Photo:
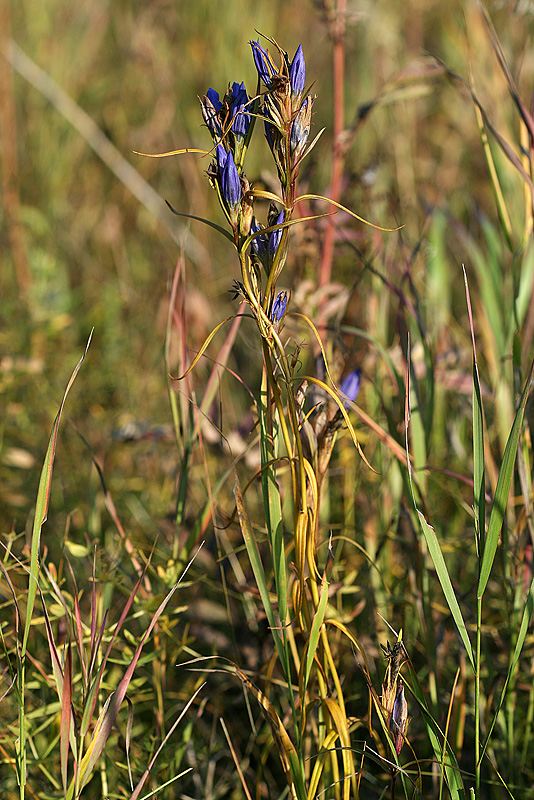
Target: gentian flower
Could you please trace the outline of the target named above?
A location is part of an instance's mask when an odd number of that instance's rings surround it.
[[[360,386],[361,370],[357,369],[349,373],[340,383],[340,393],[348,399],[344,400],[343,405],[346,409],[350,408],[350,403],[354,402],[358,394]]]
[[[228,154],[222,144],[218,144],[216,148],[215,152],[217,164],[218,174],[221,175],[225,166]]]
[[[236,167],[232,153],[228,152],[225,161],[221,176],[221,182],[222,194],[229,207],[233,209],[237,206],[241,198],[241,183],[239,174]],[[217,151],[220,151],[218,146]]]
[[[236,139],[240,140],[245,137],[249,128],[251,121],[250,114],[244,111],[244,109],[248,103],[249,99],[243,81],[240,85],[234,81],[232,91],[233,98],[230,108],[230,112],[233,119],[232,126],[232,130]]]
[[[289,73],[290,81],[293,97],[301,94],[304,89],[306,76],[305,63],[302,49],[302,45],[299,45],[290,67]]]
[[[254,238],[251,243],[251,252],[261,260],[264,258],[267,253],[267,240],[265,235],[259,235]],[[254,216],[253,216],[250,228],[250,234],[258,233],[262,229]]]
[[[251,123],[251,115],[244,110],[249,101],[244,83],[235,82],[228,89],[222,102],[220,98],[218,92],[210,88],[201,103],[201,109],[204,121],[215,141],[219,141],[227,132],[227,120],[232,120],[232,131],[237,142],[240,143],[246,135]]]
[[[219,110],[222,106],[218,93],[214,90],[210,88],[201,103],[201,110],[204,121],[209,130],[212,137],[215,140],[219,139],[222,135],[222,131],[218,115]]]
[[[281,228],[274,231],[269,234],[268,247],[269,256],[271,261],[274,261],[278,247],[280,243],[281,238],[283,229]],[[277,225],[284,222],[284,211],[281,211],[273,224]]]
[[[249,42],[252,48],[255,65],[260,78],[269,89],[271,88],[272,80],[274,76],[279,74],[277,69],[268,52],[259,44],[259,40],[255,42],[251,40]]]
[[[214,107],[216,111],[219,111],[222,106],[222,102],[220,101],[219,94],[215,89],[209,88],[206,94],[207,99],[209,99]]]
[[[288,299],[288,291],[280,291],[277,296],[272,307],[271,318],[274,323],[279,323],[284,315],[286,311]]]

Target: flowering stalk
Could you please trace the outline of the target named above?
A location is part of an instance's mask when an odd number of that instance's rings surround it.
[[[341,393],[309,377],[336,401],[338,410],[320,431],[316,424],[315,443],[312,448],[302,432],[307,423],[303,410],[303,393],[296,387],[299,347],[289,353],[281,335],[290,305],[290,293],[276,289],[287,258],[291,226],[300,221],[293,218],[300,165],[319,137],[309,143],[314,96],[306,90],[306,67],[301,44],[292,58],[272,40],[268,40],[277,49],[277,60],[257,41],[250,42],[258,83],[257,97],[250,97],[243,82],[232,82],[222,97],[211,87],[201,101],[201,112],[212,141],[207,176],[218,198],[230,231],[208,222],[233,242],[239,258],[240,279],[234,281],[234,293],[248,304],[260,337],[263,357],[263,382],[258,402],[260,435],[261,477],[267,532],[277,597],[278,621],[271,604],[269,587],[251,535],[241,492],[236,486],[236,504],[247,550],[269,622],[284,678],[293,724],[294,749],[288,734],[277,729],[274,741],[287,743],[279,749],[293,799],[304,800],[314,792],[326,764],[322,759],[314,769],[309,789],[305,789],[305,776],[310,777],[307,757],[303,747],[314,697],[320,699],[315,728],[320,733],[319,750],[334,733],[342,744],[339,754],[328,745],[330,765],[328,780],[336,785],[336,795],[348,799],[351,788],[357,796],[356,776],[341,683],[326,626],[329,575],[333,558],[330,549],[322,577],[319,572],[318,527],[321,482],[331,454],[337,430],[346,422],[357,446],[357,440],[346,410],[358,395],[360,371],[352,371],[341,383]],[[243,170],[256,121],[260,120],[280,180],[280,195],[253,188]],[[289,465],[293,511],[292,541],[289,545],[283,527],[278,465],[282,461]],[[258,221],[253,208],[257,198],[271,201],[265,225]],[[207,338],[185,375],[195,367],[219,326]],[[299,652],[295,638],[297,631],[304,637],[305,649]],[[277,714],[269,705],[268,722],[273,725]],[[313,322],[303,315],[299,315],[317,336]],[[337,628],[353,639],[347,629],[336,620]],[[341,782],[338,760],[342,761],[344,777]],[[289,571],[287,560],[290,552],[294,567]],[[314,694],[309,688],[313,678]]]

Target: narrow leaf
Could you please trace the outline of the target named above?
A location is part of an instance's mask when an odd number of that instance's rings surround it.
[[[416,508],[422,530],[443,591],[459,633],[464,644],[469,659],[474,671],[475,666],[471,643],[468,634],[466,627],[454,590],[440,546],[434,530],[427,522],[423,514]]]
[[[62,783],[64,792],[66,795],[67,788],[68,755],[72,716],[72,654],[71,643],[69,639],[67,650],[61,700],[60,743],[60,754]]]
[[[194,368],[206,350],[212,340],[221,327],[223,327],[229,320],[234,319],[235,315],[231,315],[215,326],[206,338],[191,364],[183,374],[177,377],[171,376],[173,380],[180,381],[184,379]]]
[[[385,232],[394,232],[401,229],[403,225],[392,228],[385,228],[370,222],[366,220],[338,202],[330,198],[313,194],[308,194],[297,197],[295,200],[295,204],[301,201],[313,199],[324,201],[347,213],[354,218],[375,229]]]
[[[294,797],[298,800],[306,800],[306,794],[302,770],[296,750],[274,707],[267,697],[250,680],[239,668],[235,666],[235,672],[244,684],[254,695],[260,704],[271,729],[278,753],[290,788]]]
[[[512,478],[515,459],[521,431],[526,403],[531,389],[531,384],[534,367],[533,361],[529,373],[506,445],[500,470],[489,522],[487,535],[484,548],[477,594],[478,598],[482,597],[487,585],[495,557],[507,503]]]
[[[83,759],[80,764],[80,787],[82,788],[89,780],[108,739],[125,696],[144,645],[161,615],[186,574],[196,555],[196,553],[184,570],[178,581],[164,599],[153,616],[151,621],[136,650],[132,660],[118,686],[110,698],[105,713],[101,717]]]
[[[72,373],[64,393],[63,398],[54,422],[40,478],[32,534],[30,564],[30,575],[27,601],[25,626],[20,657],[24,658],[26,651],[32,616],[37,590],[39,570],[39,556],[41,529],[47,518],[51,486],[52,474],[60,420],[67,396],[88,351],[92,337],[92,330],[83,354]]]
[[[199,153],[205,155],[209,155],[209,152],[201,149],[191,148],[181,148],[181,149],[160,153],[153,154],[138,152],[140,151],[133,151],[134,154],[139,155],[144,157],[157,158],[162,158],[181,154],[192,153]]]
[[[328,598],[328,590],[329,586],[325,573],[322,578],[320,600],[313,621],[307,645],[303,687],[302,696],[304,696],[316,651],[318,645],[321,628],[323,624]]]
[[[517,666],[527,633],[529,625],[534,609],[534,578],[531,583],[524,608],[516,644],[505,681],[501,691],[500,699],[495,710],[494,717],[486,735],[485,741],[480,754],[480,760],[484,755],[490,740],[492,732],[505,699],[510,680]]]
[[[475,517],[477,528],[476,532],[479,558],[481,555],[485,532],[485,480],[483,410],[475,341],[473,318],[470,295],[465,268],[462,264],[472,343],[473,359],[473,468]]]
[[[212,228],[219,232],[233,244],[235,244],[234,240],[230,233],[225,229],[221,226],[211,221],[204,218],[198,216],[180,212],[176,211],[170,203],[166,200],[166,204],[173,214],[177,216],[192,219],[196,221],[199,221]]]
[[[249,518],[244,503],[237,476],[234,488],[238,518],[240,525],[248,556],[252,567],[264,609],[270,626],[281,663],[285,664],[283,648],[277,629],[278,626],[274,614],[266,581],[265,573],[261,557]]]
[[[130,800],[137,800],[142,789],[161,751],[184,716],[187,712],[199,693],[205,685],[203,682],[197,689],[184,707],[180,714],[167,733],[162,742],[152,757],[147,768],[143,774],[135,789],[130,797]],[[176,777],[180,777],[190,770],[186,770]],[[152,793],[151,793],[144,798],[150,797]]]

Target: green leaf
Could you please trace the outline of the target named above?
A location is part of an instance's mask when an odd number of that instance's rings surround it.
[[[279,635],[277,629],[279,627],[276,621],[268,590],[265,573],[261,557],[250,521],[244,503],[238,480],[236,475],[236,480],[234,490],[236,501],[237,513],[243,537],[256,582],[269,625],[271,629],[279,657],[282,664],[286,664],[282,643]]]
[[[482,551],[482,543],[485,533],[485,478],[483,410],[477,360],[472,309],[465,267],[463,267],[464,279],[472,343],[473,357],[473,467],[474,489],[474,506],[476,523],[477,551],[479,559]]]
[[[452,800],[466,800],[465,788],[462,781],[460,769],[455,756],[453,749],[430,712],[427,706],[420,686],[414,673],[415,683],[409,687],[418,703],[423,714],[423,718],[425,722],[429,738],[432,745],[437,763],[444,762],[445,776],[450,794]],[[443,758],[443,750],[445,749],[447,756],[445,760]],[[441,738],[443,745],[439,742]]]
[[[491,571],[496,553],[500,533],[503,521],[512,478],[515,459],[527,400],[530,393],[532,376],[534,368],[533,361],[528,376],[507,442],[500,470],[485,541],[477,594],[479,599],[483,596]]]
[[[40,478],[32,534],[30,564],[30,573],[25,626],[21,651],[21,658],[25,656],[32,616],[37,590],[39,570],[39,561],[40,539],[42,527],[46,521],[49,503],[53,468],[60,420],[67,396],[88,351],[91,342],[93,330],[91,332],[83,354],[76,366],[67,385],[62,401],[54,422]]]
[[[189,214],[176,211],[166,199],[166,203],[168,207],[174,215],[191,219],[199,221],[212,228],[219,232],[233,244],[235,245],[234,239],[228,231],[219,225],[211,221],[204,218]]]
[[[437,537],[433,528],[428,523],[420,511],[416,508],[422,530],[424,536],[445,597],[458,630],[463,642],[474,671],[475,669],[475,663],[471,644],[463,618]]]
[[[518,635],[513,655],[510,662],[508,672],[501,693],[500,699],[495,711],[494,717],[486,735],[485,741],[480,754],[480,759],[482,759],[489,743],[492,732],[495,725],[501,708],[504,702],[510,680],[517,666],[519,659],[525,640],[532,615],[534,611],[534,578],[531,583],[524,608]]]
[[[328,598],[328,582],[324,574],[322,580],[320,600],[313,621],[307,645],[304,678],[304,682],[302,696],[304,696],[315,654],[317,649],[319,638],[325,615]]]
[[[283,538],[283,527],[280,494],[273,463],[278,455],[278,440],[279,428],[275,415],[271,421],[268,412],[268,394],[267,379],[265,375],[262,387],[262,401],[260,407],[260,444],[262,471],[261,476],[263,497],[266,516],[266,523],[272,550],[274,575],[279,608],[279,614],[282,626],[286,623],[287,611],[287,583],[285,550]],[[272,434],[269,429],[270,420],[272,425]]]

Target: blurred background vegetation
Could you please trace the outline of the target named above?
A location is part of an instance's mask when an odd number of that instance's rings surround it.
[[[234,250],[210,228],[171,216],[161,197],[178,210],[223,222],[205,174],[207,162],[194,155],[155,160],[134,155],[210,145],[197,102],[210,86],[223,93],[228,82],[244,80],[251,94],[257,81],[248,42],[259,31],[274,37],[291,55],[301,42],[315,93],[314,130],[327,129],[301,171],[300,189],[329,195],[333,147],[332,49],[334,1],[166,0],[3,1],[1,59],[2,212],[0,226],[0,519],[3,535],[20,557],[31,522],[43,456],[66,382],[94,327],[92,345],[69,399],[60,434],[49,516],[42,545],[64,573],[63,553],[68,553],[80,582],[90,574],[93,545],[108,599],[123,579],[129,581],[122,544],[108,510],[91,453],[101,465],[106,485],[134,548],[147,556],[154,544],[154,597],[174,582],[181,546],[205,538],[208,544],[194,566],[184,612],[170,617],[153,654],[160,665],[139,683],[140,729],[157,736],[150,714],[157,706],[159,728],[165,729],[162,685],[173,709],[192,694],[197,676],[174,670],[176,662],[215,651],[260,671],[268,647],[263,622],[244,634],[238,625],[251,611],[241,605],[238,567],[221,562],[230,587],[223,592],[218,547],[234,558],[240,535],[231,529],[217,540],[209,515],[198,524],[216,483],[233,462],[216,428],[233,435],[250,410],[249,394],[229,375],[221,377],[202,452],[193,452],[185,514],[178,532],[174,527],[178,462],[167,390],[164,347],[171,282],[182,252],[186,275],[187,345],[194,354],[213,326],[237,308],[229,291],[238,273]],[[414,369],[421,382],[421,412],[432,414],[419,466],[433,466],[422,478],[429,506],[463,592],[472,588],[465,552],[472,548],[471,477],[471,348],[461,263],[465,263],[472,290],[491,453],[498,464],[513,417],[517,391],[533,353],[533,323],[527,309],[521,338],[514,337],[514,297],[532,263],[523,179],[492,139],[490,145],[509,214],[511,243],[499,216],[471,95],[453,73],[471,81],[488,119],[522,157],[520,120],[476,1],[348,0],[345,24],[345,159],[341,201],[367,219],[386,227],[405,226],[397,233],[380,233],[337,214],[330,332],[346,366],[363,368],[360,406],[402,443],[404,410],[391,365],[401,374],[406,330],[412,330]],[[377,609],[397,628],[408,630],[413,661],[426,662],[426,634],[417,609],[420,552],[404,505],[401,474],[372,431],[360,426],[365,452],[382,477],[367,472],[343,436],[331,468],[332,490],[323,508],[322,536],[332,530],[355,541],[379,569],[348,544],[336,554],[343,566],[344,614],[382,671],[378,642],[388,638]],[[214,677],[186,751],[196,777],[187,779],[187,796],[241,796],[216,718],[226,714],[235,726],[249,726],[241,689],[233,681]],[[487,6],[521,95],[528,106],[534,84],[534,3],[495,0]],[[325,220],[294,229],[284,288],[292,288],[294,308],[313,316],[319,306],[318,271]],[[461,655],[447,612],[436,595],[437,669],[451,680]],[[228,364],[255,391],[260,383],[261,357],[241,325]],[[259,134],[247,160],[247,177],[257,185],[276,186],[268,151]],[[364,716],[365,691],[351,652],[345,652],[346,680],[355,716]],[[192,375],[192,387],[201,397],[213,364],[206,359]],[[225,521],[232,514],[232,473],[217,498]],[[255,756],[245,737],[240,746],[252,764],[269,770],[259,742]],[[313,351],[300,328],[292,327],[309,370]],[[179,345],[171,339],[169,367],[177,369]],[[3,617],[10,618],[10,593],[1,589]],[[516,557],[521,566],[526,546],[518,535]],[[1,704],[0,718],[11,725],[9,704]],[[354,327],[367,332],[374,343],[352,333]],[[501,668],[495,642],[495,682]],[[425,382],[431,353],[432,383]],[[6,787],[13,783],[4,761]],[[76,106],[64,105],[63,91]]]
[[[169,211],[160,224],[91,149],[91,129],[85,139],[43,95],[16,72],[10,77],[4,61],[5,106],[13,105],[14,116],[4,113],[3,138],[15,137],[16,153],[4,146],[1,285],[2,421],[2,520],[8,528],[27,519],[34,501],[39,463],[66,377],[93,325],[92,368],[80,376],[70,410],[71,419],[106,461],[108,477],[121,500],[150,506],[150,519],[166,513],[172,492],[172,451],[165,476],[151,446],[141,454],[112,444],[111,431],[128,420],[169,422],[162,354],[170,282],[180,250],[169,232],[178,230]],[[312,3],[273,2],[87,3],[66,4],[52,0],[44,4],[18,2],[11,10],[11,32],[16,44],[81,107],[149,185],[180,210],[219,219],[205,175],[206,164],[194,155],[164,160],[145,160],[131,151],[160,152],[184,146],[208,147],[209,137],[201,123],[197,98],[211,86],[222,91],[228,81],[244,79],[249,87],[255,80],[248,42],[258,29],[278,38],[290,52],[301,41],[317,93],[313,126],[327,130],[304,170],[303,185],[318,193],[328,192],[332,126],[331,41],[322,11]],[[465,76],[471,58],[476,84],[495,122],[517,138],[517,117],[474,3],[427,2],[348,3],[346,46],[346,125],[357,122],[363,107],[385,90],[387,101],[367,116],[348,148],[344,200],[352,209],[383,225],[405,224],[401,235],[384,238],[393,272],[403,273],[405,255],[419,245],[422,251],[414,266],[422,290],[428,286],[429,261],[436,255],[428,230],[429,212],[439,217],[447,242],[438,257],[447,259],[450,276],[442,317],[449,301],[464,306],[460,266],[467,256],[447,215],[477,234],[481,214],[496,217],[472,102],[434,70],[434,56]],[[236,275],[232,249],[201,225],[193,222],[184,235],[196,260],[187,262],[191,349],[201,342],[213,322],[228,313],[230,280]],[[508,55],[521,71],[522,95],[528,99],[532,84],[532,53],[526,46],[533,22],[528,3],[493,3],[494,20]],[[58,509],[90,503],[91,465],[75,432],[66,428],[57,474]],[[333,278],[349,287],[360,281],[355,304],[372,292],[372,281],[353,251],[340,245]],[[303,250],[296,249],[292,286],[305,278],[316,282],[317,230],[295,231]],[[248,156],[247,173],[252,181],[271,168],[262,145]],[[509,169],[503,173],[512,206],[522,202],[521,180]],[[374,250],[370,230],[353,226],[351,233],[370,254]],[[234,355],[245,367],[251,360],[242,339]],[[14,226],[21,239],[16,258],[10,244]],[[79,533],[85,529],[84,514],[76,513],[72,521]],[[13,185],[17,202],[10,201],[5,186]],[[400,88],[394,79],[403,72]]]

